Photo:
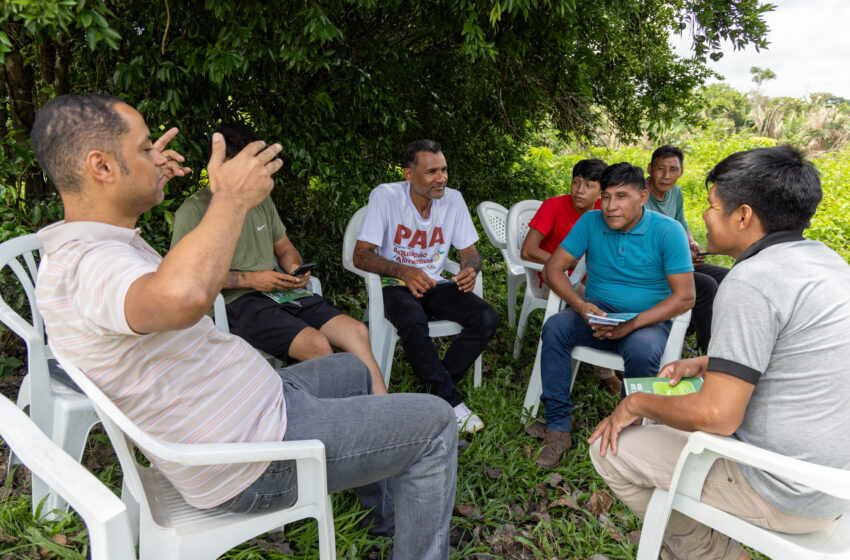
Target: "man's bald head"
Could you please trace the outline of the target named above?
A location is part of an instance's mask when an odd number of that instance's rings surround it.
[[[95,149],[113,155],[124,174],[129,172],[123,157],[121,144],[123,136],[129,131],[129,126],[115,108],[125,102],[115,97],[97,94],[59,95],[38,110],[31,132],[31,145],[39,164],[61,194],[74,194],[79,193],[84,181],[83,171],[87,155]]]

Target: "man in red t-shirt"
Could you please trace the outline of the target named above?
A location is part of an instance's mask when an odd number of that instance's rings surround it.
[[[530,228],[521,249],[522,258],[529,261],[544,264],[565,238],[575,224],[583,214],[592,209],[599,209],[601,188],[599,180],[607,165],[601,159],[584,159],[575,164],[572,171],[571,193],[546,199],[528,225]],[[602,368],[594,368],[594,372],[601,381],[604,388],[612,394],[620,394],[620,382],[613,370]],[[538,287],[542,287],[544,283],[541,274],[537,271]]]
[[[607,166],[601,159],[586,159],[578,162],[572,169],[571,193],[550,198],[543,202],[541,206],[529,224],[530,228],[521,250],[522,258],[529,261],[544,264],[565,238],[574,225],[586,211],[600,208],[599,198],[601,190],[599,178]],[[539,286],[543,286],[543,281],[538,272]]]

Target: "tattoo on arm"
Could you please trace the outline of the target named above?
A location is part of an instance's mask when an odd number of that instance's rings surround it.
[[[473,247],[469,250],[461,253],[460,257],[460,266],[461,270],[470,267],[474,269],[476,273],[480,273],[482,264],[482,260],[477,250]]]
[[[393,277],[400,278],[407,266],[389,260],[375,253],[373,249],[367,246],[355,247],[354,258],[355,265],[360,269],[386,277]]]
[[[245,272],[230,271],[227,275],[224,282],[223,289],[235,289],[245,287],[247,286],[247,276]]]

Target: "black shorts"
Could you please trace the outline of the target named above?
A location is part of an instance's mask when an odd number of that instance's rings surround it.
[[[312,327],[318,330],[327,322],[342,313],[321,296],[315,295],[280,304],[260,292],[251,292],[226,305],[228,322],[231,333],[241,337],[254,347],[285,361],[289,358],[289,347],[296,336],[305,328]]]

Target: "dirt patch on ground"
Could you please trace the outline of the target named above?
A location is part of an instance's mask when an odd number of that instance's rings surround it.
[[[18,392],[24,376],[23,374],[21,375],[14,375],[0,378],[0,393],[12,401],[16,402]]]

